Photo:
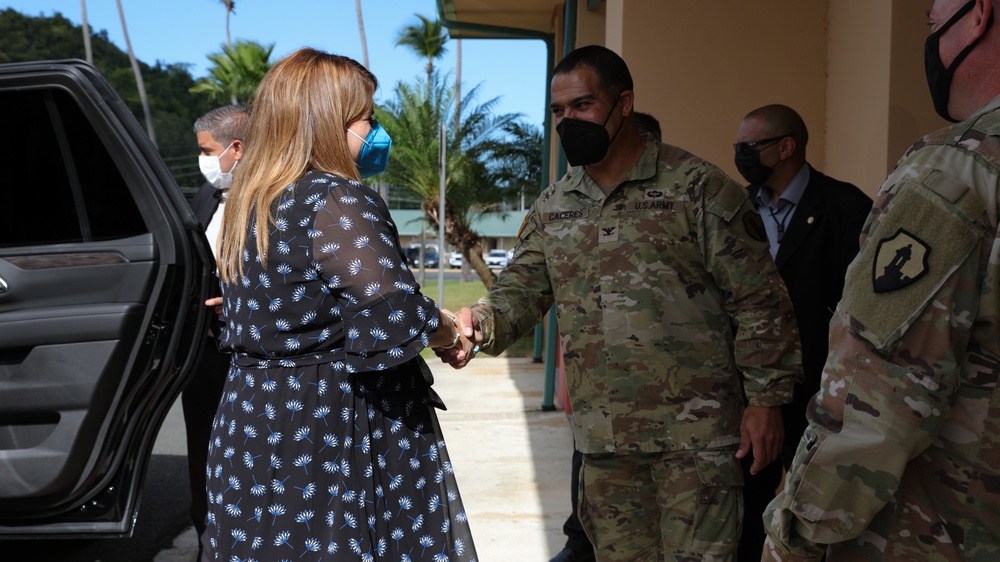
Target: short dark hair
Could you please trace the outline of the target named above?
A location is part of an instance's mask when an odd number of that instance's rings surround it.
[[[624,91],[633,89],[633,81],[626,63],[617,53],[605,47],[597,45],[589,45],[574,50],[565,56],[557,65],[554,70],[554,75],[561,74],[567,74],[582,66],[589,67],[597,73],[600,86],[604,89],[619,94]]]
[[[195,121],[193,128],[196,133],[206,131],[210,133],[215,141],[225,146],[236,140],[243,141],[247,132],[249,117],[249,110],[243,105],[224,105],[209,111]]]

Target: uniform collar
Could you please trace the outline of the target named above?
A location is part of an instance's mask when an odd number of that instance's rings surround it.
[[[658,159],[660,143],[646,139],[642,154],[634,166],[629,169],[619,187],[630,182],[649,180],[657,175]],[[566,191],[577,191],[594,200],[601,200],[606,197],[601,189],[586,172],[583,166],[572,168],[567,175]]]

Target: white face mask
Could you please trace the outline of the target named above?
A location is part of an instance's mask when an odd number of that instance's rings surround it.
[[[235,161],[231,169],[227,172],[222,172],[220,162],[220,158],[232,147],[233,143],[231,143],[219,156],[211,156],[199,155],[199,164],[200,170],[208,182],[218,189],[225,189],[229,188],[232,182],[233,171],[240,160]]]

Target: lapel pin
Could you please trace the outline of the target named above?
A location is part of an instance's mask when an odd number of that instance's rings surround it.
[[[807,218],[807,224],[812,224],[814,221],[814,217],[811,216]]]

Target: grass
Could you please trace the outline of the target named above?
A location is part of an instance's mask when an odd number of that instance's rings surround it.
[[[472,281],[466,283],[459,280],[444,280],[444,296],[443,303],[437,303],[442,307],[451,311],[456,312],[462,308],[473,305],[486,293],[486,289],[482,282],[476,278]],[[526,336],[507,349],[501,356],[520,357],[532,357],[534,353],[534,337]],[[437,272],[427,272],[426,283],[421,286],[421,293],[437,302],[439,298]],[[425,359],[436,357],[431,349],[426,349],[422,352]]]

